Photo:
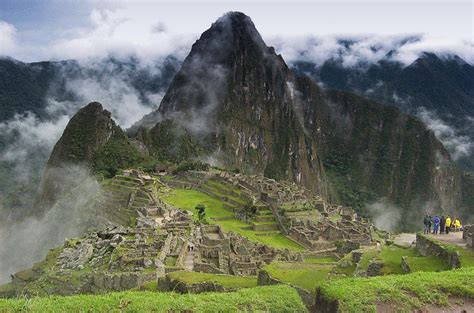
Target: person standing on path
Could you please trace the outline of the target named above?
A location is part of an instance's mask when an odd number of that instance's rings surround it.
[[[446,218],[445,228],[446,234],[449,234],[450,229],[451,225],[451,219],[448,215]]]
[[[426,214],[423,220],[424,228],[424,234],[428,234],[430,231],[430,217],[427,215]]]
[[[438,234],[440,224],[440,220],[438,216],[436,215],[433,220],[434,224],[433,229],[433,234]]]
[[[443,214],[440,220],[440,234],[443,234],[445,230],[445,226],[446,220]]]

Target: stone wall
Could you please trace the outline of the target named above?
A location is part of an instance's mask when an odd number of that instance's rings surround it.
[[[472,248],[474,251],[474,225],[465,225],[463,231],[463,239],[466,240],[467,246]]]
[[[124,272],[126,273],[102,274],[94,274],[91,278],[90,283],[90,292],[95,293],[99,293],[107,291],[121,291],[130,289],[141,286],[146,282],[152,281],[157,278],[155,273],[150,273],[146,274],[138,272]]]
[[[193,270],[197,272],[201,272],[215,274],[226,274],[226,273],[215,266],[214,264],[210,263],[195,262],[194,265]]]
[[[205,282],[190,284],[184,282],[179,280],[174,280],[167,276],[158,279],[158,290],[165,292],[172,291],[182,293],[192,293],[215,292],[225,292],[236,291],[236,288],[231,288],[225,287],[214,282]]]
[[[416,236],[416,249],[419,254],[423,256],[436,256],[440,258],[452,269],[459,268],[461,267],[460,262],[460,256],[458,252],[447,248],[443,246],[438,242],[419,233]]]

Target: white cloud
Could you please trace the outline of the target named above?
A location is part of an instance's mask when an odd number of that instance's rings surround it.
[[[14,26],[4,21],[0,20],[0,56],[3,56],[14,55],[16,51],[16,40],[15,38],[16,34],[16,30]]]
[[[91,27],[87,28],[76,29],[73,33],[69,32],[64,37],[53,41],[45,54],[55,59],[79,59],[112,56],[123,57],[134,55],[144,60],[162,57],[172,54],[182,59],[190,49],[192,41],[196,39],[196,36],[185,35],[168,32],[166,26],[163,22],[150,19],[142,19],[138,16],[129,14],[128,10],[120,9],[111,10],[105,9],[93,9],[90,15]]]
[[[399,35],[336,35],[295,37],[291,38],[279,37],[270,38],[269,44],[275,46],[277,53],[281,53],[287,62],[292,63],[296,61],[307,61],[320,65],[329,59],[336,59],[342,61],[342,65],[348,67],[376,63],[384,59],[388,59],[408,65],[414,61],[424,52],[432,52],[442,55],[456,54],[469,63],[474,64],[474,45],[472,41],[416,34],[412,35],[403,34]]]
[[[429,111],[424,108],[418,109],[417,115],[427,126],[443,144],[451,154],[452,157],[455,161],[462,157],[470,156],[474,151],[474,144],[468,136],[464,136],[459,134],[459,130],[454,127],[449,125],[444,121],[439,118],[434,112]]]

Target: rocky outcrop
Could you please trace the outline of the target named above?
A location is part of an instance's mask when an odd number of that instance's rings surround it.
[[[78,184],[77,180],[71,179],[71,176],[76,175],[81,172],[81,164],[87,169],[96,152],[104,146],[116,132],[121,132],[120,128],[114,122],[111,117],[111,113],[103,109],[101,104],[97,102],[92,102],[80,110],[72,117],[59,140],[56,144],[49,158],[42,182],[38,203],[39,207],[49,207],[53,205],[66,190],[69,190]]]
[[[302,122],[303,118],[300,111],[300,98],[296,86],[296,79],[282,59],[273,49],[266,46],[249,17],[241,13],[232,12],[222,17],[207,30],[195,44],[173,81],[158,110],[145,117],[138,125],[153,127],[148,136],[140,136],[149,139],[148,145],[151,151],[161,156],[169,155],[154,147],[167,146],[169,135],[176,137],[177,131],[163,132],[164,127],[156,126],[164,123],[171,118],[184,129],[181,137],[173,141],[175,151],[192,151],[188,157],[196,156],[197,149],[191,149],[197,141],[206,153],[214,156],[227,166],[238,168],[245,172],[260,173],[278,179],[289,178],[323,194],[327,194],[324,172],[318,156],[316,142],[307,132]],[[185,138],[191,134],[195,139],[191,141]],[[188,149],[183,148],[184,143],[188,144]]]
[[[78,111],[70,120],[61,137],[56,144],[49,158],[41,184],[39,196],[37,203],[39,208],[44,209],[52,206],[64,194],[78,185],[89,176],[91,170],[101,171],[114,170],[131,164],[139,158],[138,152],[130,143],[127,137],[120,127],[113,120],[109,111],[105,110],[99,102],[92,102]],[[104,174],[113,176],[116,172]]]

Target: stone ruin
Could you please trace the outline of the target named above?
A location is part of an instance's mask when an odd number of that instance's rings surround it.
[[[249,176],[224,172],[213,173],[197,171],[179,175],[177,181],[170,183],[175,187],[196,189],[216,198],[226,201],[227,208],[234,212],[235,217],[250,224],[255,231],[279,231],[312,251],[319,251],[336,250],[335,242],[340,241],[351,242],[363,245],[372,245],[372,225],[367,221],[357,216],[356,212],[351,207],[347,207],[327,204],[323,199],[304,188],[293,183],[283,183],[258,175]],[[249,213],[238,208],[241,204],[216,194],[205,185],[206,180],[210,179],[222,182],[231,186],[238,187],[241,193],[232,195],[254,204],[255,212]],[[311,217],[312,212],[317,212],[320,216],[316,219]],[[293,206],[292,210],[283,208],[288,205]],[[252,223],[256,221],[266,223]]]
[[[301,255],[287,251],[281,251],[277,249],[271,248],[265,245],[252,242],[245,238],[237,234],[231,232],[226,234],[222,230],[220,226],[214,225],[205,225],[198,227],[197,234],[198,242],[194,260],[194,270],[200,272],[244,276],[257,275],[258,271],[263,265],[268,264],[274,260],[284,260],[288,261],[301,259]]]
[[[154,192],[153,188],[168,188],[165,184],[139,171],[131,170],[124,172],[120,179],[125,190],[130,186],[132,198],[134,189],[145,194],[151,201],[138,202],[143,195],[136,194],[134,199],[129,199],[127,207],[136,211],[136,224],[133,228],[110,224],[100,230],[93,230],[80,239],[66,241],[64,248],[56,260],[60,273],[88,269],[90,291],[121,290],[133,288],[174,271],[185,270],[209,273],[237,275],[242,276],[257,275],[262,266],[276,260],[287,261],[302,261],[303,256],[299,253],[276,249],[250,240],[232,232],[225,233],[219,225],[194,224],[192,217],[193,212],[178,209],[162,201]],[[308,191],[293,184],[285,184],[259,176],[247,176],[222,172],[187,172],[185,176],[178,176],[177,180],[165,181],[172,187],[197,189],[213,197],[224,199],[228,210],[234,213],[235,217],[249,223],[249,229],[260,232],[280,232],[309,249],[306,253],[332,252],[342,254],[358,248],[362,244],[371,244],[371,225],[357,216],[352,208],[328,205],[324,200]],[[231,188],[220,189],[218,195],[204,184],[208,178],[239,189],[238,193]],[[303,219],[298,214],[292,215],[284,210],[287,204],[296,208],[294,212],[316,213],[320,218],[316,220],[311,218]],[[242,214],[242,202],[253,204],[254,212]],[[334,243],[343,241],[337,248]],[[235,201],[236,196],[244,201]]]
[[[463,228],[463,238],[466,242],[467,246],[474,250],[474,225],[465,225]]]

